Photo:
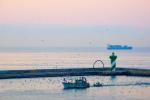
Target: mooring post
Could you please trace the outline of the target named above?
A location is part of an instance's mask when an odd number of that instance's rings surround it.
[[[111,56],[109,57],[111,61],[111,71],[114,72],[116,71],[116,61],[117,57],[114,52],[113,52]]]

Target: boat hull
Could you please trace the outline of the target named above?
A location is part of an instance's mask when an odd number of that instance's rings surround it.
[[[73,88],[77,89],[75,88],[79,89],[86,88],[90,87],[89,83],[85,84],[81,84],[69,83],[63,83],[64,89],[73,89]]]

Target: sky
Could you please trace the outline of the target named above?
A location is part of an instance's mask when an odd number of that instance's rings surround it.
[[[108,44],[123,44],[132,45],[138,47],[150,47],[149,42],[150,44],[150,0],[0,0],[0,47],[104,47]]]

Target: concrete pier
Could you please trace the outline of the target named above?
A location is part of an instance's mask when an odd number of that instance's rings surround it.
[[[134,76],[141,76],[150,77],[150,69],[143,69],[127,68],[118,68],[117,67],[116,72],[111,72],[111,69],[109,68],[70,68],[68,69],[44,69],[28,70],[6,70],[0,71],[0,79],[4,79],[19,78],[29,78],[46,77],[54,77],[71,76],[89,76],[94,75],[107,76],[111,76],[115,75],[115,76],[119,75]]]

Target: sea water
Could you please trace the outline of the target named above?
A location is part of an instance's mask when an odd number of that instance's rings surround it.
[[[62,85],[63,77],[54,77],[40,78],[10,79],[4,80],[0,80],[0,100],[149,100],[150,96],[149,97],[150,85],[150,77],[135,77],[119,76],[115,77],[107,76],[87,76],[86,78],[91,85],[98,81],[106,85],[102,87],[92,87],[85,89],[76,89],[64,90]],[[12,52],[0,52],[0,70],[16,70],[21,69],[19,70],[28,69],[41,69],[47,68],[52,69],[52,68],[56,69],[61,68],[92,68],[94,61],[99,59],[103,61],[106,67],[110,67],[110,62],[109,57],[113,51],[96,51],[90,52],[92,51],[85,52],[81,51],[75,52],[73,51],[69,52],[39,51],[32,51]],[[118,57],[117,62],[117,67],[138,68],[150,69],[150,51],[136,51],[114,51]],[[95,66],[98,67],[102,67],[101,62]],[[68,78],[78,78],[76,77],[65,77]]]
[[[73,51],[72,49],[67,51],[63,50],[65,49],[60,48],[59,50],[55,49],[53,50],[49,49],[44,51],[45,50],[37,50],[23,51],[25,50],[19,51],[7,51],[6,49],[6,52],[2,51],[0,53],[0,70],[6,70],[25,69],[41,69],[46,68],[50,69],[55,68],[92,68],[94,61],[98,60],[102,60],[105,66],[106,67],[110,67],[110,61],[109,57],[113,51],[118,57],[116,63],[117,61],[117,67],[137,68],[141,68],[150,69],[150,49],[146,49],[139,50],[141,49],[131,50],[111,51],[101,49],[95,50],[86,50],[81,49]],[[96,67],[102,67],[102,64],[97,64]]]
[[[105,76],[87,76],[86,78],[91,85],[98,81],[105,85],[109,85],[110,86],[96,87],[92,87],[85,89],[70,89],[64,90],[62,85],[63,77],[44,78],[24,79],[14,79],[4,80],[0,80],[0,100],[149,100],[150,96],[149,94],[150,88],[150,79],[147,77],[135,77],[119,76],[115,77]],[[65,77],[68,78],[77,78],[75,77]],[[139,83],[138,84],[138,85],[135,84]]]

